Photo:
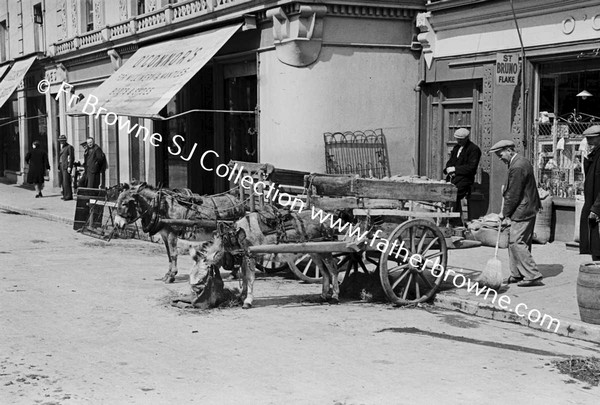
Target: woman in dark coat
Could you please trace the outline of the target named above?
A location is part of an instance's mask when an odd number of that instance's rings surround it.
[[[30,184],[34,184],[36,193],[35,198],[43,197],[42,194],[42,190],[44,186],[44,178],[46,170],[50,169],[47,153],[41,149],[39,141],[34,141],[32,145],[33,149],[25,156],[25,161],[29,166],[27,177],[27,182]]]

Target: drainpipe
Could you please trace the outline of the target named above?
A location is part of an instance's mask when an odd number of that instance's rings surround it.
[[[420,61],[420,76],[419,80],[413,89],[415,93],[416,107],[417,118],[416,123],[416,131],[415,154],[413,160],[413,170],[415,175],[421,175],[419,166],[420,166],[421,137],[422,112],[421,103],[422,87],[425,83],[424,75],[422,67],[423,66],[422,59]]]
[[[527,148],[527,130],[525,111],[525,107],[526,101],[525,97],[529,90],[525,90],[525,50],[520,29],[519,28],[518,22],[514,8],[513,0],[509,0],[510,2],[512,13],[519,39],[520,43],[521,51],[521,60],[522,64],[521,67],[521,102],[522,124],[523,137],[522,142],[524,148]]]

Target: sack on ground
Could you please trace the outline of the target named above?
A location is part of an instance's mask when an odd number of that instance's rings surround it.
[[[471,221],[468,226],[472,239],[479,241],[485,246],[495,247],[498,233],[498,226],[499,222],[498,214],[492,213],[478,219]],[[508,238],[510,229],[510,225],[506,226],[503,225],[498,246],[503,249],[508,248]]]
[[[536,217],[536,221],[534,229],[533,238],[533,243],[545,244],[550,241],[551,233],[552,207],[553,202],[552,197],[547,191],[540,189],[539,192],[542,208],[538,213]]]

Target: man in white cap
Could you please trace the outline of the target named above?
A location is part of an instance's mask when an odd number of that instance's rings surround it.
[[[600,260],[600,238],[598,221],[600,221],[600,177],[594,174],[600,172],[600,125],[594,125],[585,130],[583,134],[587,140],[588,148],[588,154],[584,161],[584,171],[585,175],[584,190],[584,196],[585,200],[580,219],[580,254],[591,254],[594,261]]]
[[[493,145],[489,152],[494,152],[498,158],[508,165],[508,177],[503,191],[504,205],[503,211],[499,214],[500,219],[510,218],[509,248],[510,276],[505,282],[509,284],[516,283],[520,286],[535,286],[540,285],[543,278],[542,274],[537,270],[537,266],[531,254],[531,248],[537,212],[541,207],[537,186],[532,165],[526,158],[517,154],[514,142],[507,140],[502,140]]]
[[[474,182],[481,155],[481,151],[479,147],[469,140],[470,133],[468,129],[464,128],[460,128],[455,131],[454,136],[457,141],[457,145],[451,150],[450,158],[446,164],[444,172],[447,176],[447,180],[451,181],[458,189],[456,204],[454,211],[462,214],[461,205],[461,200],[467,197],[467,204],[470,195],[472,186]]]

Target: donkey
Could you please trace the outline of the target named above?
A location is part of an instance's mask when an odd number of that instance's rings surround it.
[[[189,231],[189,227],[182,225],[170,224],[161,221],[172,219],[214,221],[214,226],[209,227],[193,226],[193,238],[197,241],[208,241],[213,239],[213,232],[216,227],[217,220],[235,220],[243,216],[245,212],[245,207],[238,199],[228,194],[209,196],[191,196],[168,190],[156,189],[144,183],[136,186],[126,188],[119,196],[117,200],[117,213],[114,224],[120,228],[141,218],[143,230],[151,235],[160,234],[165,245],[169,262],[169,268],[162,280],[166,283],[173,283],[178,272],[177,263],[177,240]]]
[[[250,213],[232,225],[224,225],[220,226],[214,237],[214,242],[211,250],[219,250],[224,254],[212,254],[209,258],[209,264],[217,268],[223,264],[223,260],[227,259],[227,253],[234,255],[241,261],[242,277],[242,288],[243,308],[247,309],[252,307],[253,301],[253,286],[255,278],[256,260],[262,258],[263,254],[249,254],[248,247],[277,243],[282,237],[288,240],[295,239],[295,241],[308,241],[315,238],[331,236],[331,232],[317,220],[312,220],[310,212],[291,214],[286,224],[285,236],[280,232],[273,233],[273,224],[265,220],[265,214],[259,211]],[[313,260],[323,268],[323,281],[321,298],[332,303],[339,303],[338,266],[330,253],[311,254]],[[329,298],[330,284],[332,288],[332,296]]]

